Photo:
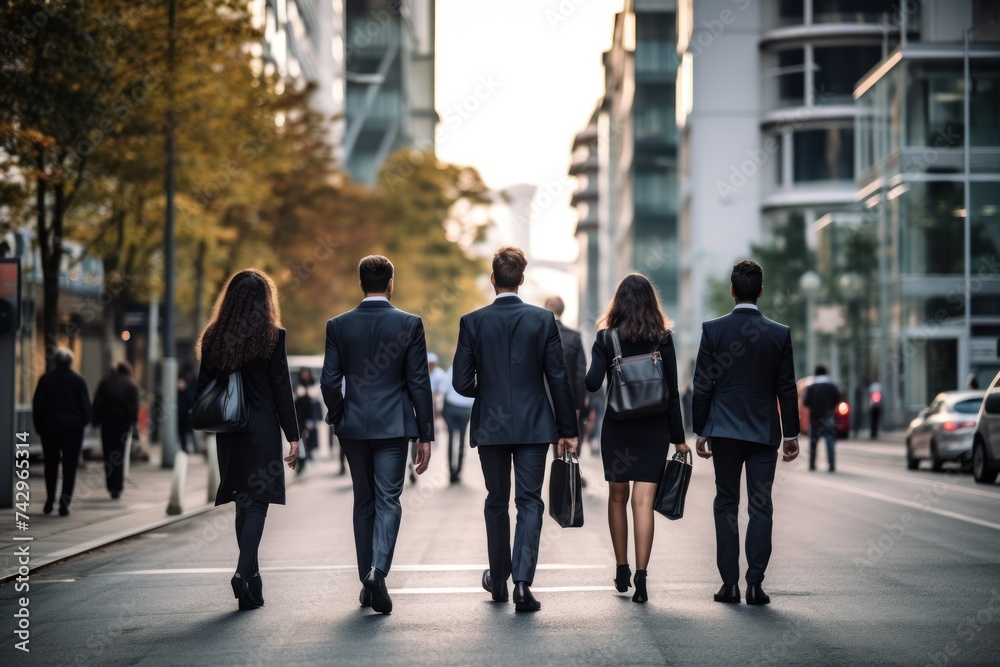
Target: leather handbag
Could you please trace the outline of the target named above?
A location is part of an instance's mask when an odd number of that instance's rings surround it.
[[[246,401],[241,372],[237,370],[213,379],[196,393],[194,405],[190,411],[192,429],[216,433],[233,433],[246,432],[251,429],[250,411]]]
[[[677,453],[668,461],[660,482],[657,487],[654,503],[654,509],[662,515],[671,520],[676,520],[683,517],[686,494],[689,485],[692,472],[691,454],[689,450],[686,454]]]
[[[563,456],[552,461],[550,469],[549,504],[549,514],[563,528],[582,527],[584,523],[583,509],[581,493],[582,479],[578,460],[565,448]]]
[[[665,412],[667,408],[668,392],[658,340],[651,353],[623,358],[619,337],[615,328],[610,328],[606,334],[611,343],[614,356],[612,360],[610,381],[608,391],[608,409],[611,417],[618,420],[626,420],[640,418]]]

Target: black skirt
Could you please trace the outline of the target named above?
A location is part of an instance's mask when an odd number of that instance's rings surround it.
[[[603,422],[601,438],[601,448],[606,480],[610,482],[621,482],[636,481],[656,483],[660,481],[664,469],[669,448],[669,428],[668,413],[630,420],[616,420],[606,412]]]

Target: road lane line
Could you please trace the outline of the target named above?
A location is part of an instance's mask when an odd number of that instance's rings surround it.
[[[427,587],[425,588],[389,588],[389,592],[393,594],[461,594],[486,593],[482,587],[449,587],[433,588]],[[532,587],[532,593],[588,592],[599,591],[613,591],[618,590],[613,586],[567,586],[563,587]]]
[[[919,503],[896,498],[875,492],[868,491],[826,480],[813,478],[810,483],[817,484],[894,504],[917,509],[923,511],[993,529],[1000,530],[1000,524],[987,521],[950,511],[927,506]]]
[[[993,493],[977,489],[973,489],[955,485],[943,480],[921,480],[908,478],[904,476],[890,473],[886,473],[848,466],[838,466],[838,470],[842,470],[846,472],[852,472],[868,476],[878,477],[929,487],[940,481],[948,486],[949,492],[954,491],[962,493],[1000,500],[1000,493]]]
[[[152,576],[175,575],[210,574],[219,574],[232,572],[232,567],[227,568],[181,568],[133,570],[118,572],[92,573],[86,576]],[[432,565],[397,565],[392,567],[393,571],[422,572],[482,571],[489,568],[488,564],[436,564]],[[357,565],[316,565],[314,566],[284,566],[264,567],[260,568],[261,572],[269,573],[306,571],[334,571],[357,572]],[[556,564],[538,564],[536,570],[582,570],[605,569],[604,565]]]

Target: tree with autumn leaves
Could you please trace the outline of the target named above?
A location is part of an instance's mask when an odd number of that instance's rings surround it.
[[[6,213],[0,225],[32,228],[43,263],[45,341],[59,341],[58,280],[64,238],[78,241],[103,260],[110,303],[104,310],[109,334],[119,329],[127,302],[156,302],[163,288],[164,134],[168,107],[176,117],[177,306],[190,315],[191,331],[178,331],[180,338],[193,338],[207,315],[208,306],[231,273],[251,265],[271,273],[279,284],[291,352],[322,353],[324,320],[358,303],[356,261],[372,251],[390,255],[398,270],[397,305],[424,315],[431,348],[450,355],[460,314],[479,303],[473,280],[484,268],[455,241],[477,236],[455,213],[480,203],[486,188],[474,169],[444,164],[428,153],[405,151],[391,157],[374,189],[352,183],[334,164],[320,118],[308,106],[310,91],[288,86],[251,54],[261,36],[254,31],[244,2],[233,0],[177,0],[176,60],[168,70],[166,3],[133,3],[120,0],[39,3],[23,0],[0,4],[0,25],[20,27],[7,34],[0,49],[0,205]]]

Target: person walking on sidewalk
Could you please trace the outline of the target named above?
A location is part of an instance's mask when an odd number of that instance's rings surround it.
[[[281,326],[277,289],[269,276],[255,269],[248,269],[235,274],[224,288],[214,307],[211,320],[202,333],[196,349],[201,365],[197,386],[199,392],[213,379],[239,371],[242,377],[246,405],[251,416],[251,428],[245,432],[216,434],[220,479],[215,505],[236,502],[235,530],[239,551],[237,566],[230,585],[242,611],[264,605],[263,588],[257,558],[269,504],[285,504],[285,482],[282,460],[293,469],[298,458],[299,432],[286,354],[286,332]],[[282,459],[282,432],[290,444],[289,454]]]
[[[110,374],[99,383],[93,402],[93,424],[100,427],[107,489],[113,499],[118,499],[123,491],[126,456],[130,455],[129,446],[133,429],[138,420],[139,402],[139,389],[132,377],[132,367],[127,361],[120,361],[115,364]]]
[[[44,508],[45,515],[53,511],[61,457],[63,476],[62,491],[59,498],[59,516],[67,516],[73,494],[85,429],[91,418],[91,403],[89,391],[85,379],[71,369],[74,358],[73,352],[65,347],[58,347],[54,354],[54,368],[40,377],[33,397],[32,413],[35,429],[41,439],[44,459],[44,476],[47,496]]]
[[[761,587],[772,550],[773,509],[772,490],[780,445],[785,463],[798,457],[799,415],[790,328],[762,316],[756,304],[763,291],[763,269],[752,260],[742,260],[732,268],[730,289],[736,305],[730,314],[704,323],[694,374],[693,416],[697,455],[714,461],[716,485],[714,508],[717,549],[717,565],[723,584],[713,600],[723,603],[739,603],[740,546],[738,521],[741,479],[745,467],[749,512],[746,539],[746,604],[763,606],[771,601]]]
[[[515,611],[537,611],[542,607],[530,590],[537,564],[544,508],[541,492],[549,443],[557,443],[557,452],[576,451],[578,428],[573,394],[565,364],[558,327],[551,312],[525,303],[517,296],[527,262],[523,252],[515,247],[501,247],[493,257],[491,278],[496,294],[494,303],[461,317],[457,350],[453,366],[453,386],[462,395],[475,398],[471,420],[471,445],[478,448],[487,494],[484,511],[486,525],[489,568],[483,573],[482,585],[496,603],[508,601],[507,579],[513,576]],[[511,547],[509,507],[512,463],[517,514],[513,551]]]
[[[681,413],[678,389],[676,356],[670,332],[673,326],[660,307],[656,291],[651,282],[642,274],[631,274],[622,280],[606,312],[598,323],[599,328],[592,350],[592,363],[586,377],[587,390],[599,390],[606,379],[610,387],[616,348],[611,334],[618,335],[622,357],[659,353],[667,396],[663,412],[626,420],[615,419],[610,410],[605,413],[601,442],[605,476],[609,486],[608,514],[612,543],[617,565],[614,582],[618,592],[625,592],[634,584],[628,558],[628,505],[631,494],[636,564],[634,602],[645,603],[648,599],[647,584],[647,567],[652,549],[654,529],[654,503],[657,486],[663,475],[670,443],[674,443],[677,453],[688,453]]]
[[[835,453],[837,430],[835,411],[841,400],[840,390],[831,380],[824,365],[816,365],[813,382],[807,387],[802,404],[809,409],[810,435],[809,462],[809,470],[815,472],[818,441],[822,437],[825,441],[829,473],[835,471]]]
[[[444,386],[443,417],[448,429],[448,458],[451,484],[459,483],[463,464],[466,435],[471,417],[473,404],[475,399],[463,396],[456,391],[452,382],[454,365],[446,373]]]
[[[354,491],[353,523],[359,574],[363,587],[360,596],[360,604],[382,614],[390,614],[393,605],[386,586],[402,515],[400,499],[405,479],[409,440],[419,440],[415,461],[415,474],[422,474],[428,467],[434,435],[434,409],[422,318],[393,308],[390,302],[394,287],[394,267],[385,256],[370,255],[359,262],[359,279],[364,298],[356,308],[327,321],[325,360],[320,385],[328,411],[327,421],[334,429],[347,455]]]
[[[297,415],[302,446],[296,468],[296,474],[301,475],[308,463],[312,462],[319,443],[317,427],[321,416],[320,406],[316,393],[315,380],[310,369],[304,367],[299,370],[297,378],[297,386],[295,390],[295,407]]]

